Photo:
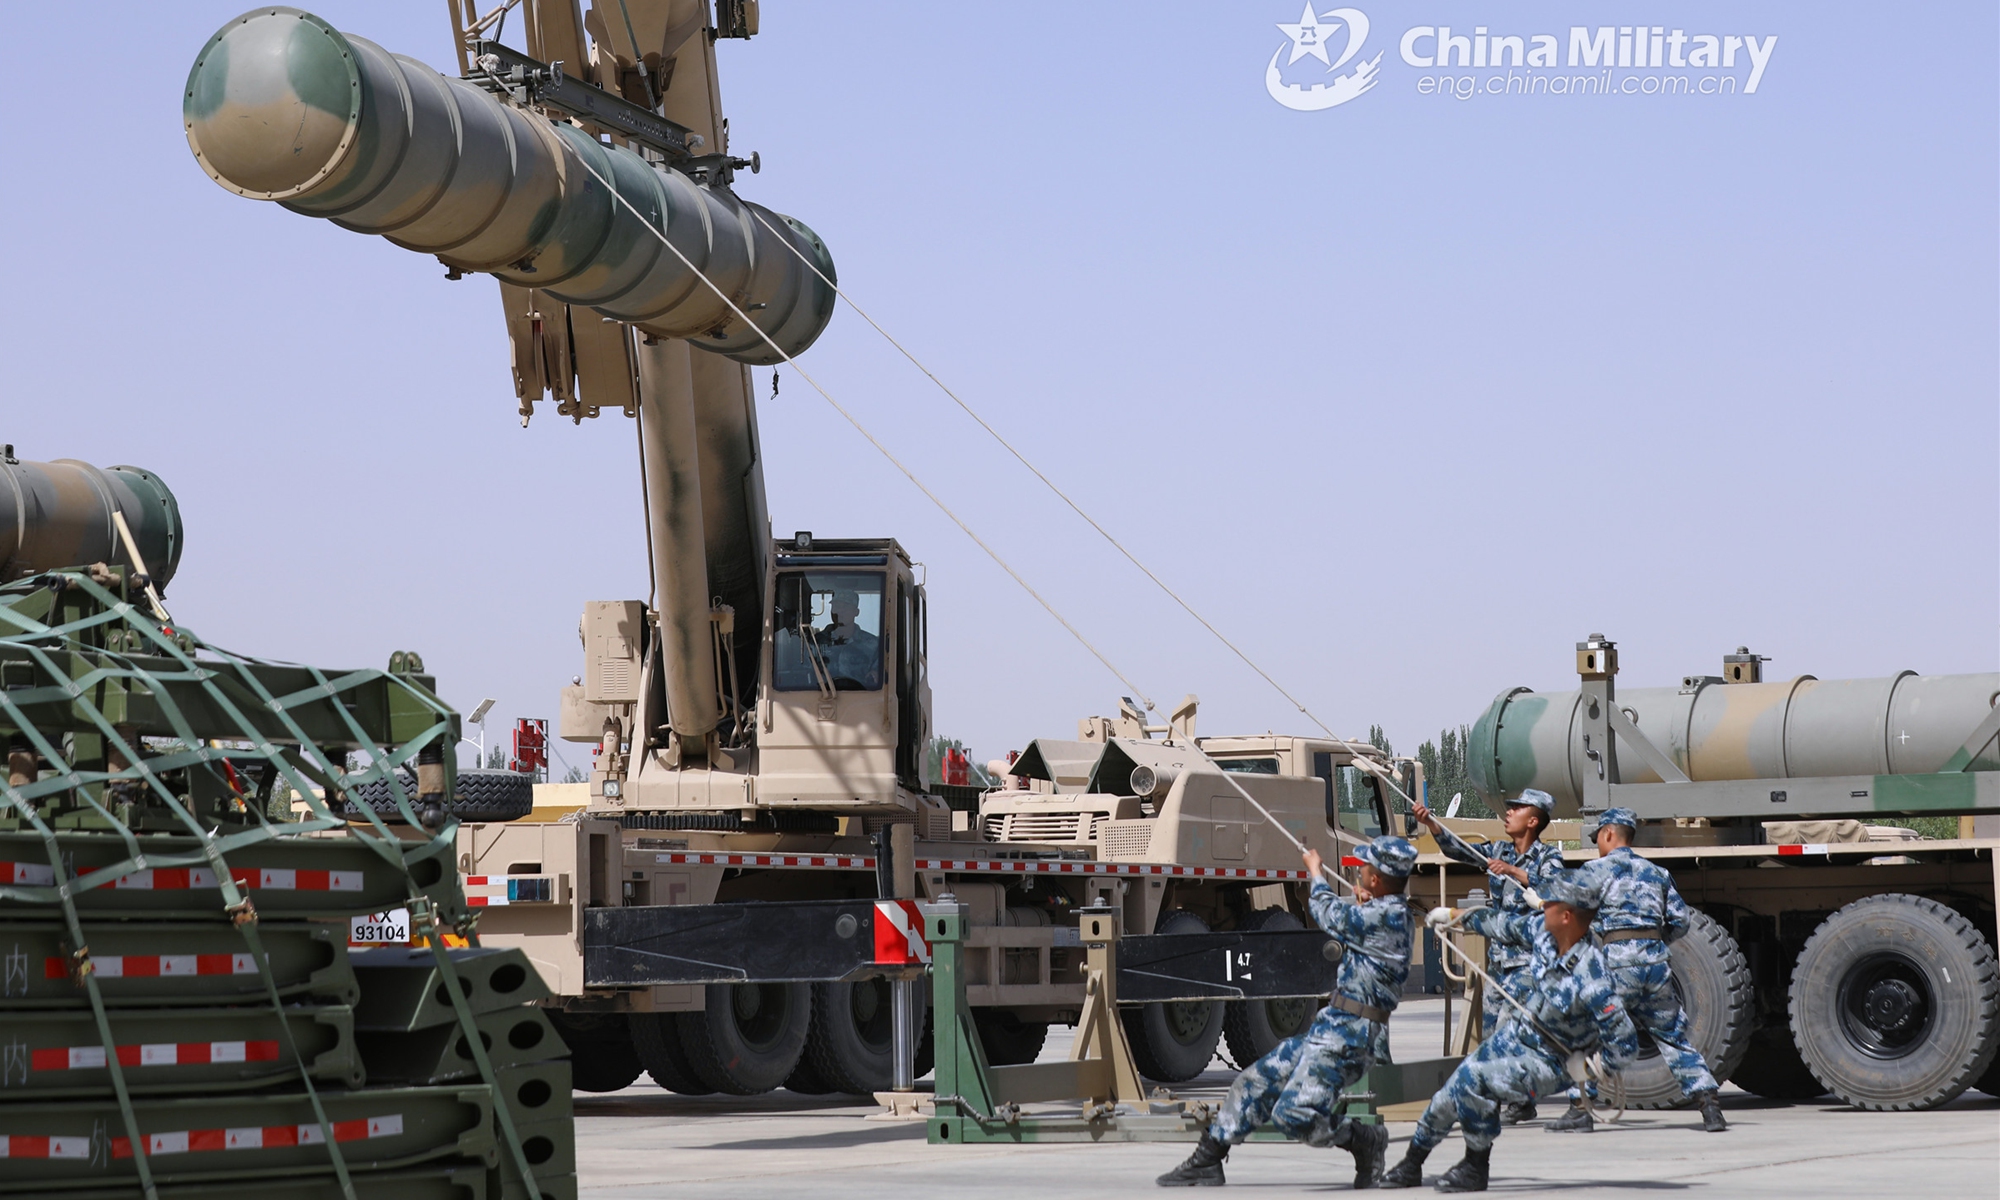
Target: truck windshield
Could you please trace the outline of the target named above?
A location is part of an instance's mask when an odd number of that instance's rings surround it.
[[[791,572],[778,577],[773,654],[774,687],[784,691],[833,689],[871,691],[882,688],[885,663],[881,639],[884,576],[875,572]]]

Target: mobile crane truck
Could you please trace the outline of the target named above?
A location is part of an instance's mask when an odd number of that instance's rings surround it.
[[[615,411],[638,421],[652,598],[587,603],[582,616],[583,672],[561,695],[559,736],[596,747],[585,802],[558,820],[463,823],[457,849],[485,944],[522,946],[548,983],[580,1088],[615,1090],[644,1072],[676,1093],[873,1092],[920,1075],[921,999],[905,981],[922,957],[914,901],[948,895],[965,907],[967,992],[990,1063],[1032,1062],[1052,1022],[1075,1021],[1086,1000],[1076,909],[1112,905],[1133,934],[1303,929],[1306,877],[1295,850],[1245,798],[1333,860],[1337,845],[1393,827],[1380,780],[1397,772],[1414,791],[1416,766],[1340,740],[1270,736],[1197,740],[1192,696],[1161,726],[1135,709],[1083,721],[1078,738],[1030,744],[1000,791],[926,784],[922,761],[931,730],[926,589],[895,539],[771,536],[749,369],[804,352],[832,317],[834,266],[826,245],[804,223],[739,198],[734,188],[761,160],[733,156],[719,100],[714,43],[758,32],[755,0],[624,0],[583,10],[575,0],[525,0],[526,51],[499,44],[489,17],[452,7],[461,74],[450,78],[291,8],[258,8],[219,30],[194,63],[185,97],[187,137],[199,163],[221,187],[438,257],[452,277],[482,272],[498,279],[522,423],[544,402],[575,422]],[[1332,976],[1316,950],[1312,989],[1275,997],[1222,986],[1123,1010],[1134,1059],[1155,1080],[1182,1081],[1203,1070],[1221,1040],[1245,1063],[1308,1022]]]

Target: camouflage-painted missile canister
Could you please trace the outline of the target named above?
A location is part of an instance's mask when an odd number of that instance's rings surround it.
[[[0,458],[0,584],[52,569],[93,564],[133,565],[112,515],[122,513],[155,586],[163,590],[178,568],[183,542],[181,515],[174,495],[158,477],[136,466],[101,468],[78,461],[28,462]]]
[[[1928,676],[1906,671],[1895,676],[1854,680],[1818,680],[1808,675],[1782,682],[1729,684],[1714,676],[1692,676],[1679,688],[1618,689],[1615,700],[1639,730],[1694,781],[1856,775],[1933,773],[1945,768],[1990,710],[2000,687],[2000,673]],[[1483,796],[1497,799],[1534,786],[1555,795],[1561,815],[1576,813],[1585,774],[1596,770],[1584,752],[1580,691],[1541,694],[1517,687],[1499,695],[1472,728],[1468,751],[1471,780]],[[1620,737],[1617,760],[1623,783],[1659,783],[1659,775]],[[2000,769],[2000,762],[1983,759],[1967,765],[1966,770]]]
[[[833,265],[824,243],[808,227],[682,172],[657,168],[626,147],[604,144],[573,124],[552,121],[296,10],[272,6],[236,18],[210,39],[193,65],[184,94],[184,123],[190,146],[210,178],[241,196],[271,201],[438,258],[456,269],[484,272],[639,328],[754,365],[783,361],[758,330],[791,355],[804,351],[827,325],[833,302]],[[711,280],[757,327],[735,316],[697,272]]]

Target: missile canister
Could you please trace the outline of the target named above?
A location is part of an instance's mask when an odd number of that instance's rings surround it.
[[[1887,678],[1822,681],[1806,675],[1784,682],[1728,683],[1711,676],[1689,677],[1680,688],[1618,688],[1615,702],[1636,727],[1694,781],[1927,773],[1945,769],[2000,697],[2000,673],[1926,676],[1907,671]],[[1474,786],[1488,801],[1516,795],[1530,786],[1552,793],[1562,814],[1574,813],[1581,802],[1585,773],[1597,770],[1585,755],[1580,691],[1539,694],[1520,687],[1500,694],[1470,730],[1468,765]],[[1616,758],[1621,783],[1659,783],[1660,777],[1620,735]],[[1965,770],[2000,770],[2000,760],[1990,742],[1980,758],[1965,765]]]
[[[154,584],[163,591],[177,569],[184,536],[176,497],[156,475],[135,466],[115,466],[103,469],[79,461],[27,462],[0,455],[0,582],[12,581],[41,571],[99,563],[133,566],[112,514],[122,513]]]
[[[759,366],[783,360],[695,274],[705,275],[787,354],[798,354],[815,340],[831,316],[834,294],[807,262],[833,280],[834,267],[824,244],[807,226],[675,170],[657,168],[628,148],[603,144],[576,126],[547,119],[294,9],[270,6],[238,17],[209,39],[190,72],[183,97],[188,142],[205,171],[223,187],[436,256],[454,269],[484,272],[662,336]]]

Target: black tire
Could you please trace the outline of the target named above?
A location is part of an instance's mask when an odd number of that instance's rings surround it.
[[[573,1087],[578,1090],[597,1093],[617,1091],[631,1085],[638,1077],[642,1069],[631,1041],[626,1014],[579,1014],[549,1008],[545,1012],[569,1050]]]
[[[1988,1072],[2000,1037],[2000,970],[1992,948],[1978,928],[1954,910],[1922,897],[1891,893],[1864,898],[1835,912],[1811,935],[1794,969],[1790,999],[1791,1024],[1800,1054],[1816,1078],[1846,1104],[1873,1111],[1914,1111],[1938,1107],[1959,1095]]]
[[[1728,1079],[1741,1062],[1755,1024],[1755,990],[1747,962],[1734,940],[1720,925],[1699,911],[1690,911],[1691,925],[1688,933],[1670,945],[1673,987],[1687,1013],[1690,1041],[1718,1081]],[[1619,1075],[1626,1106],[1642,1109],[1680,1108],[1690,1104],[1653,1041],[1640,1031],[1640,1058]]]
[[[803,1051],[810,1024],[812,1001],[810,984],[718,984],[706,986],[704,1011],[674,1014],[682,1045],[695,1076],[711,1090],[734,1095],[757,1095],[780,1087],[794,1070]]]
[[[704,1084],[694,1070],[682,1045],[676,1013],[634,1013],[628,1018],[632,1044],[637,1060],[656,1084],[662,1088],[682,1095],[697,1096],[712,1094],[715,1089]]]
[[[834,1093],[837,1089],[820,1075],[814,1067],[809,1054],[802,1054],[798,1063],[782,1085],[785,1089],[799,1095],[819,1096]]]
[[[1306,998],[1227,1002],[1225,1010],[1223,1035],[1228,1057],[1238,1069],[1246,1068],[1288,1038],[1304,1032],[1311,1024],[1325,1001]],[[1271,908],[1256,911],[1241,924],[1243,930],[1296,930],[1306,928],[1298,917],[1285,909]]]
[[[533,806],[533,778],[527,774],[503,770],[467,769],[458,771],[455,792],[446,812],[464,821],[495,822],[514,820],[529,814]],[[365,804],[386,820],[400,820],[401,815],[387,781],[377,780],[365,783],[351,790],[348,801],[342,806],[342,815],[355,819],[362,816],[361,804]],[[407,797],[415,808],[414,775],[404,770],[400,775]]]
[[[1036,1061],[1044,1047],[1050,1026],[1042,1022],[1023,1022],[1015,1014],[1002,1010],[981,1008],[973,1010],[974,1022],[987,1062],[992,1066],[1024,1065]]]
[[[1136,1065],[1143,1076],[1164,1083],[1184,1082],[1201,1074],[1213,1059],[1222,1034],[1225,1001],[1154,1003],[1123,1009],[1121,1015]],[[1177,911],[1165,915],[1158,923],[1154,932],[1167,935],[1206,932],[1207,924],[1191,912]]]
[[[1786,1101],[1808,1100],[1825,1094],[1826,1089],[1813,1075],[1800,1055],[1788,1023],[1779,1022],[1764,1025],[1753,1032],[1743,1059],[1728,1079],[1743,1090],[1768,1099]]]
[[[865,1096],[892,1088],[894,1081],[894,1033],[892,988],[889,980],[877,978],[847,983],[820,983],[812,985],[812,1020],[803,1059],[811,1064],[813,1073],[829,1085],[826,1090]],[[922,1035],[923,988],[916,988],[918,1011],[914,1038]]]

